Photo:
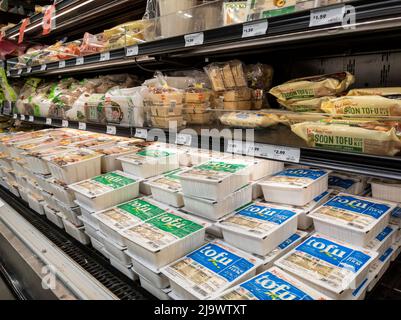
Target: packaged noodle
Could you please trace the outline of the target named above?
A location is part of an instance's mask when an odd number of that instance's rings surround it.
[[[349,115],[377,117],[384,116],[401,116],[401,95],[384,97],[377,95],[370,95],[368,96],[347,96],[329,100],[322,103],[321,110],[333,115]]]
[[[275,125],[279,123],[279,117],[274,114],[265,113],[261,112],[230,112],[222,115],[220,118],[221,123],[228,126],[232,127],[255,128],[264,128],[269,127]]]
[[[327,97],[322,97],[310,99],[301,100],[297,99],[283,100],[278,100],[278,103],[287,109],[292,111],[295,112],[322,112],[321,106],[323,102],[325,102],[334,97],[329,97],[325,96]]]
[[[294,99],[309,99],[318,97],[331,96],[344,92],[350,85],[354,83],[354,76],[347,72],[341,72],[341,73],[313,76],[291,80],[285,83],[275,87],[270,90],[270,93],[279,99],[284,101]]]
[[[401,99],[401,87],[386,87],[382,88],[365,88],[353,89],[348,92],[348,96],[359,96],[376,95],[391,98],[389,97],[394,98]]]
[[[329,116],[323,114],[315,113],[306,113],[288,112],[284,112],[282,113],[278,113],[279,118],[281,123],[286,125],[290,125],[302,122],[306,122],[319,121],[324,120],[329,118]]]
[[[376,126],[372,123],[366,122],[359,125],[351,125],[336,123],[324,122],[307,122],[291,125],[292,131],[307,142],[309,146],[349,152],[364,153],[378,155],[384,155],[393,156],[397,154],[401,151],[401,144],[400,135],[397,136],[397,127],[393,126]],[[363,124],[367,127],[362,127]]]

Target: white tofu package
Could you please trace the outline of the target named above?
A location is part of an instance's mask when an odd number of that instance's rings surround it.
[[[374,198],[401,203],[401,185],[400,181],[391,180],[375,179],[370,180],[370,181],[372,189],[372,195]]]
[[[362,193],[365,189],[367,184],[366,182],[366,178],[358,176],[342,174],[336,172],[329,175],[328,185],[330,189],[333,189],[335,193],[344,192],[350,194],[358,195]]]
[[[182,299],[193,300],[203,300],[211,298],[218,295],[232,286],[252,277],[256,274],[256,268],[261,264],[260,260],[253,256],[240,250],[228,245],[220,240],[216,240],[205,245],[166,267],[161,269],[162,273],[166,275],[169,279],[171,288],[175,295]]]
[[[340,193],[312,212],[308,215],[314,220],[315,231],[327,235],[336,239],[344,241],[357,246],[365,247],[388,225],[391,212],[396,206],[394,203],[346,194]]]
[[[218,224],[222,230],[224,239],[228,243],[248,252],[260,255],[265,255],[274,249],[281,243],[295,233],[297,229],[297,220],[300,210],[280,206],[275,204],[258,202],[255,202],[229,216]]]
[[[212,160],[200,165],[194,167],[180,174],[181,183],[184,195],[189,196],[203,198],[211,200],[218,201],[223,199],[250,182],[250,171],[249,162],[231,161],[220,159],[218,160]]]
[[[317,300],[331,300],[330,298],[303,283],[277,267],[273,267],[269,269],[251,279],[244,282],[226,291],[219,296],[216,300],[271,300],[275,301],[280,300],[286,301]]]
[[[391,213],[390,220],[390,224],[395,226],[399,228],[401,228],[401,206],[397,206]]]
[[[371,266],[369,272],[369,276],[370,282],[367,290],[370,291],[375,287],[384,274],[388,269],[391,263],[392,256],[395,254],[395,248],[393,247],[389,247]]]
[[[142,179],[120,171],[114,171],[101,175],[70,185],[69,188],[75,192],[76,200],[81,204],[94,211],[102,210],[137,197],[139,194],[139,184]]]
[[[394,226],[388,225],[377,235],[377,237],[372,240],[365,248],[369,250],[377,251],[380,257],[393,243],[395,238],[395,236],[397,230]]]
[[[328,190],[328,179],[329,171],[325,170],[315,169],[291,168],[280,172],[262,181],[260,184],[262,188],[264,197],[266,201],[298,206],[303,206],[305,205],[324,192]]]
[[[318,234],[314,234],[295,248],[276,261],[275,265],[290,273],[325,294],[334,299],[341,299],[352,293],[367,277],[370,265],[378,255],[376,252],[353,246],[343,242]]]

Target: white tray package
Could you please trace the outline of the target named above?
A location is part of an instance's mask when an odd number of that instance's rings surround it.
[[[47,161],[44,160],[45,157],[48,157],[53,155],[60,154],[76,150],[76,149],[70,147],[64,146],[58,146],[50,149],[46,149],[38,151],[33,151],[26,153],[25,158],[27,164],[27,168],[34,173],[39,174],[46,175],[50,174],[50,170]]]
[[[138,278],[138,277],[133,270],[132,271],[131,265],[126,265],[122,263],[117,259],[111,255],[109,255],[110,264],[122,273],[132,280],[137,280]]]
[[[260,185],[260,182],[263,180],[259,180],[255,181],[251,181],[250,184],[252,188],[252,200],[257,200],[255,199],[261,198],[263,197],[263,193],[262,189]]]
[[[83,221],[81,218],[85,219],[84,223],[85,225],[85,222],[90,224],[94,229],[99,230],[99,221],[93,216],[95,212],[95,211],[92,210],[81,204],[77,201],[74,202],[79,206],[81,212],[81,216],[78,217],[79,219]]]
[[[237,209],[243,206],[252,202],[252,188],[250,185],[246,185],[233,193],[229,195],[221,200],[217,201],[194,197],[188,196],[184,196],[185,211],[198,216],[204,218],[214,221],[218,221],[220,219],[224,216],[233,212]]]
[[[343,300],[364,300],[368,291],[368,287],[370,283],[370,277],[368,276],[367,278],[363,280],[359,287],[357,288],[346,296],[343,297]]]
[[[308,230],[313,224],[313,219],[309,217],[309,213],[313,211],[314,209],[324,203],[328,200],[332,193],[332,192],[331,188],[321,194],[315,198],[310,202],[304,206],[295,206],[295,208],[302,210],[302,212],[298,217],[298,229],[303,230]]]
[[[397,206],[391,213],[390,220],[390,224],[395,226],[399,228],[401,228],[401,206]]]
[[[132,257],[131,256],[133,270],[141,277],[145,278],[155,287],[160,289],[164,289],[168,287],[169,287],[170,284],[168,278],[163,274],[159,271],[155,272],[151,270],[147,267],[134,258]]]
[[[162,267],[176,260],[189,252],[202,245],[205,237],[205,231],[208,225],[187,214],[180,213],[174,210],[170,210],[135,226],[122,230],[121,234],[124,238],[125,244],[130,255],[156,272]]]
[[[275,261],[291,250],[305,239],[309,234],[309,233],[302,231],[298,230],[292,235],[281,243],[274,249],[264,256],[256,255],[259,259],[261,259],[263,263],[257,270],[257,273],[260,273],[272,267],[273,267]]]
[[[140,182],[139,190],[142,195],[150,196],[152,194],[150,185],[149,184],[149,179],[145,179]]]
[[[139,183],[142,179],[120,171],[114,171],[98,176],[70,185],[69,186],[75,193],[76,200],[81,204],[90,209],[96,211],[102,210],[118,204],[135,198],[139,196]]]
[[[229,216],[218,224],[222,229],[224,240],[228,243],[236,247],[245,251],[263,256],[267,254],[292,235],[297,231],[297,218],[301,211],[287,207],[283,207],[275,204],[258,202],[254,202]]]
[[[52,177],[48,179],[47,180],[47,181],[49,185],[47,189],[46,189],[49,193],[53,194],[56,199],[61,202],[67,206],[72,207],[76,207],[75,199],[76,201],[76,199],[74,191],[69,188],[68,185]]]
[[[86,245],[90,243],[90,240],[88,236],[85,232],[85,230],[83,226],[78,227],[66,219],[63,219],[63,224],[66,231],[66,232],[78,241],[83,244]]]
[[[53,207],[63,214],[63,216],[77,227],[78,227],[82,226],[82,222],[79,218],[80,215],[81,217],[81,210],[79,206],[76,206],[72,208],[61,202],[57,200],[55,200],[56,205]]]
[[[180,173],[186,170],[186,168],[181,168],[171,171],[157,177],[149,179],[148,183],[151,189],[152,197],[156,200],[161,202],[178,208],[184,206],[184,202],[183,197],[181,184],[179,176]]]
[[[277,267],[272,267],[262,273],[222,293],[216,300],[271,300],[275,301],[279,300],[286,301],[317,300],[331,300],[329,297],[308,286]]]
[[[371,179],[370,182],[372,189],[372,196],[375,198],[390,201],[401,203],[401,182],[399,181],[375,179]]]
[[[365,246],[366,249],[378,252],[379,256],[379,257],[393,244],[394,236],[397,230],[393,227],[395,226],[387,225],[379,234],[378,236],[371,241],[369,243],[367,246]]]
[[[250,168],[249,163],[241,161],[215,160],[211,160],[203,164],[194,167],[180,174],[182,188],[185,196],[196,197],[217,201],[221,200],[246,185],[250,182]]]
[[[49,220],[58,227],[62,229],[64,228],[63,217],[60,212],[59,212],[52,208],[48,206],[44,206],[44,211],[47,218]]]
[[[260,183],[266,201],[298,206],[303,206],[305,205],[324,192],[328,190],[328,179],[329,171],[317,169],[303,169],[291,168],[280,172],[264,180]]]
[[[314,234],[288,253],[276,261],[275,265],[283,269],[323,293],[334,299],[342,299],[358,288],[368,275],[369,268],[378,255],[377,252],[366,250],[316,233]]]
[[[346,193],[350,194],[359,195],[364,191],[367,185],[366,178],[360,176],[343,174],[341,173],[334,172],[329,175],[328,186],[335,194],[340,193]]]
[[[167,210],[165,207],[150,198],[142,197],[144,198],[138,198],[111,208],[93,214],[92,217],[98,221],[99,230],[116,243],[121,246],[126,246],[123,237],[120,232],[125,229],[136,225],[144,221],[146,221],[163,213]]]
[[[216,240],[207,244],[160,270],[169,278],[171,288],[175,295],[186,300],[205,300],[217,295],[231,287],[243,281],[252,277],[256,274],[256,269],[262,262],[255,257],[231,246],[219,240]]]
[[[312,212],[308,215],[313,219],[315,230],[330,237],[353,244],[357,246],[364,247],[368,245],[389,223],[391,211],[395,208],[396,204],[375,199],[340,193]]]
[[[145,149],[133,154],[129,154],[118,158],[117,159],[121,161],[122,165],[124,171],[133,175],[144,178],[148,178],[168,172],[178,168],[179,164],[178,154],[174,150],[168,149],[153,149],[147,148]]]
[[[171,299],[168,294],[171,290],[170,288],[162,289],[155,287],[150,281],[143,277],[139,276],[139,279],[141,287],[147,291],[160,300],[171,300]]]
[[[222,230],[218,223],[225,219],[228,215],[227,216],[223,216],[223,217],[216,221],[215,221],[198,216],[197,217],[199,220],[209,224],[209,225],[206,230],[206,237],[214,238],[212,239],[214,240],[216,238],[223,238],[223,235]],[[207,239],[205,240],[211,241],[211,239]],[[187,213],[190,214],[192,213]]]
[[[104,246],[104,249],[107,251],[110,256],[117,260],[123,265],[127,266],[131,266],[132,265],[131,258],[126,253],[126,247],[115,243],[110,239],[107,236],[103,235],[100,231],[102,238],[102,242]]]
[[[46,157],[43,159],[48,162],[48,164],[50,171],[54,178],[64,183],[69,184],[88,179],[101,174],[101,155],[90,150],[77,150],[67,153],[63,153]]]
[[[45,214],[44,210],[44,206],[45,204],[43,200],[43,199],[38,198],[35,194],[30,193],[27,195],[29,207],[40,215],[44,215]]]
[[[232,161],[243,161],[248,163],[251,167],[250,174],[250,180],[255,181],[275,174],[284,170],[284,163],[276,161],[264,159],[256,158],[248,156],[237,155],[225,154],[224,159],[228,159]]]
[[[367,290],[370,291],[373,289],[388,269],[391,263],[392,256],[393,256],[395,252],[395,247],[391,246],[372,264],[370,268],[369,273],[370,282]]]

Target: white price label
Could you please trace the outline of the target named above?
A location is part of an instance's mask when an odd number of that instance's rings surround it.
[[[192,136],[187,134],[177,134],[175,143],[181,145],[183,145],[190,146],[192,141]]]
[[[325,25],[330,24],[343,22],[344,17],[345,13],[345,6],[340,6],[342,7],[326,8],[312,10],[310,16],[310,22],[309,27],[313,27]]]
[[[28,67],[26,72],[29,73],[33,72],[32,71],[32,67]]]
[[[263,21],[247,23],[243,24],[243,29],[242,38],[252,37],[254,36],[265,35],[267,31],[268,27],[268,22],[269,21],[265,20]]]
[[[126,56],[134,56],[138,55],[139,51],[139,49],[137,45],[135,45],[133,46],[127,47],[126,50]]]
[[[10,77],[11,74],[10,71],[7,71],[7,77]]]
[[[23,70],[22,69],[18,69],[17,74],[19,77],[21,75]]]
[[[107,126],[106,131],[107,134],[114,135],[116,134],[116,127],[114,126]]]
[[[51,125],[52,123],[52,119],[50,118],[46,118],[46,125]]]
[[[20,118],[20,119],[24,121],[25,119],[25,115],[21,115]]]
[[[232,141],[228,141],[227,146],[227,151],[228,153],[241,154],[243,153],[243,144],[241,141],[231,140]]]
[[[84,58],[82,57],[77,57],[76,60],[76,65],[83,65],[84,63]]]
[[[193,46],[202,45],[204,42],[204,34],[205,33],[202,32],[198,33],[188,34],[184,36],[185,42],[185,47],[189,47]]]
[[[34,116],[29,116],[29,122],[34,122]]]
[[[82,122],[79,122],[78,126],[79,130],[86,130],[86,123]]]
[[[106,61],[110,60],[110,52],[104,52],[100,54],[100,61]]]
[[[17,119],[18,118],[18,114],[13,114],[13,119]]]
[[[47,69],[47,65],[46,64],[42,64],[40,68],[40,71],[45,71]]]
[[[146,140],[148,136],[148,131],[145,129],[141,129],[137,128],[135,133],[135,137],[144,139]]]
[[[69,122],[66,120],[62,120],[62,127],[68,127],[69,126]]]
[[[59,60],[59,68],[65,68],[66,64],[65,60],[61,60],[60,62]]]
[[[269,145],[255,143],[248,146],[246,154],[250,156],[255,156],[275,160],[286,161],[290,162],[299,163],[300,159],[300,149],[288,147]]]

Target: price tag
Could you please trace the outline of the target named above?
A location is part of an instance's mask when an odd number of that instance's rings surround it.
[[[192,141],[192,136],[187,134],[177,134],[175,143],[181,145],[183,145],[190,146]]]
[[[77,57],[76,60],[76,65],[83,65],[84,63],[84,58],[82,57]]]
[[[62,120],[62,127],[68,127],[69,126],[69,122],[66,120]]]
[[[10,77],[11,74],[10,71],[7,71],[7,77]]]
[[[52,119],[50,118],[46,118],[46,125],[51,125],[52,123]]]
[[[17,119],[18,115],[19,114],[13,114],[13,119]]]
[[[4,102],[3,110],[3,114],[8,115],[10,115],[12,110],[12,106],[11,102],[7,101]]]
[[[126,50],[126,56],[134,56],[138,55],[139,51],[139,49],[137,45],[135,45],[133,46],[127,47]]]
[[[260,144],[256,143],[254,144],[250,144],[247,150],[246,154],[250,156],[255,156],[268,159],[284,161],[289,162],[299,163],[300,159],[300,149],[296,148],[287,147],[270,145]]]
[[[26,72],[29,73],[33,72],[32,71],[32,67],[28,67]]]
[[[86,130],[86,123],[82,122],[79,122],[78,126],[79,130]]]
[[[198,33],[188,34],[184,36],[185,42],[185,47],[189,47],[193,46],[202,45],[204,42],[204,34],[205,33],[202,32]]]
[[[59,60],[59,68],[65,68],[66,64],[65,60],[61,60],[60,62]]]
[[[242,38],[252,37],[256,36],[265,35],[267,31],[268,27],[268,22],[269,21],[265,20],[263,21],[247,23],[243,24],[243,29]]]
[[[107,134],[114,135],[116,134],[116,127],[114,126],[107,126],[106,131]]]
[[[323,8],[314,10],[311,11],[310,18],[310,22],[309,27],[314,27],[319,26],[336,23],[340,23],[343,22],[344,17],[345,13],[345,6],[340,6],[342,7],[327,8]]]
[[[40,68],[40,71],[45,71],[47,69],[47,65],[46,64],[42,64]]]
[[[23,122],[25,119],[25,115],[21,115],[20,118]]]
[[[22,69],[18,69],[17,74],[19,77],[21,75],[23,70]]]
[[[34,116],[29,116],[29,122],[34,122]]]
[[[231,140],[232,141],[228,141],[227,147],[227,151],[228,153],[241,154],[243,153],[243,144],[241,141]]]
[[[137,128],[135,133],[135,137],[144,139],[146,140],[148,136],[148,131],[145,129],[141,129]]]
[[[100,61],[106,61],[110,60],[110,52],[104,52],[100,54]]]

